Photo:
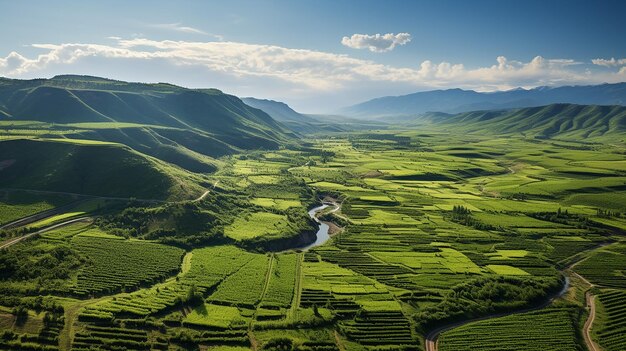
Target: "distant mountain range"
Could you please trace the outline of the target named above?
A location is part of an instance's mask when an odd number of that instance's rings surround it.
[[[583,105],[626,105],[626,83],[585,86],[541,87],[528,90],[519,88],[513,90],[497,92],[478,92],[471,90],[454,89],[419,92],[407,95],[381,97],[342,109],[340,113],[353,117],[366,118],[382,118],[387,117],[410,116],[431,112],[456,113],[481,110],[520,108],[540,106],[558,103],[567,103]]]

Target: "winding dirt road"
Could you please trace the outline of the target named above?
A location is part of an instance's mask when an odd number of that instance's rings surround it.
[[[589,314],[587,319],[584,325],[583,332],[584,339],[589,351],[602,351],[591,338],[591,330],[593,323],[595,319],[596,312],[595,303],[595,296],[589,291],[587,291],[585,297],[586,295],[586,305],[589,309]]]
[[[555,300],[565,294],[569,288],[569,278],[565,276],[565,282],[562,288],[555,294],[554,294],[547,300],[540,305],[516,311],[493,314],[482,317],[457,322],[434,329],[425,336],[425,351],[438,351],[439,336],[445,332],[464,325],[475,322],[517,314],[529,312],[545,308],[551,304]]]
[[[572,270],[575,266],[586,259],[586,257],[582,257],[561,271],[566,275],[566,281],[562,289],[545,302],[538,306],[512,312],[503,313],[490,315],[474,319],[457,322],[437,328],[429,332],[425,337],[425,351],[438,351],[438,346],[439,336],[443,333],[452,329],[474,322],[516,314],[542,309],[548,306],[555,300],[565,294],[569,288],[569,279],[568,275],[572,275],[577,277],[582,280],[591,287],[595,286],[582,276]],[[588,290],[586,294],[586,306],[590,311],[589,316],[585,324],[583,332],[585,342],[589,351],[601,351],[601,349],[595,344],[591,338],[590,333],[595,317],[595,296]],[[604,244],[594,248],[588,251],[596,250],[606,245]]]
[[[583,329],[583,337],[588,350],[591,351],[601,351],[602,349],[593,340],[591,336],[591,329],[592,329],[596,314],[595,295],[593,295],[590,289],[596,286],[584,277],[577,273],[572,270],[577,264],[581,263],[584,259],[577,262],[570,267],[568,271],[571,275],[575,276],[581,280],[588,285],[589,285],[589,289],[585,293],[585,302],[586,308],[589,312],[587,319],[584,324]]]
[[[78,222],[87,222],[93,219],[90,217],[81,217],[59,223],[32,233],[27,234],[16,238],[11,239],[5,242],[0,245],[0,249],[4,249],[9,247],[21,241],[25,240],[29,238],[43,233],[52,230]]]
[[[13,190],[28,191],[28,192],[52,194],[63,194],[83,197],[86,199],[73,202],[69,204],[41,212],[17,220],[6,224],[0,227],[0,229],[8,229],[20,227],[55,216],[62,213],[66,210],[68,210],[89,199],[122,200],[132,200],[129,198],[103,197],[82,195],[78,194],[57,192],[39,191],[34,191],[19,189],[11,189]],[[82,221],[91,220],[91,217],[80,217],[60,223],[20,237],[10,239],[5,242],[0,244],[0,250],[11,246],[19,242],[47,231],[55,229],[77,222]],[[194,202],[198,202],[204,199],[211,191],[207,190],[197,198],[190,201]],[[132,199],[137,201],[149,203],[166,203],[166,201],[141,199],[141,200]]]

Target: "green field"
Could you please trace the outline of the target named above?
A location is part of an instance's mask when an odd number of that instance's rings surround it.
[[[166,160],[173,154],[151,155],[113,140],[114,144],[100,143],[109,130],[141,136],[140,128],[181,141],[179,127],[121,121],[76,123],[69,121],[60,126],[0,122],[0,135],[32,134],[34,151],[22,154],[25,160],[38,160],[37,150],[48,148],[54,153],[78,155],[90,174],[96,172],[120,185],[111,193],[93,177],[76,186],[81,169],[62,162],[49,178],[50,163],[33,169],[30,180],[1,175],[12,185],[94,196],[83,207],[71,208],[24,227],[3,232],[6,238],[16,238],[52,224],[88,214],[93,220],[51,230],[0,250],[0,329],[7,334],[0,347],[61,350],[132,349],[244,351],[249,349],[329,351],[424,350],[424,337],[433,329],[464,320],[511,313],[542,304],[561,289],[568,265],[578,261],[573,270],[598,286],[598,319],[592,330],[596,341],[608,350],[620,349],[626,251],[623,240],[626,217],[621,211],[626,177],[621,147],[610,143],[588,144],[544,139],[452,134],[411,130],[354,132],[306,138],[302,142],[268,150],[248,150],[235,146],[220,154],[203,152],[204,139],[184,144],[192,151],[182,166]],[[581,298],[562,298],[543,309],[465,324],[441,334],[439,350],[581,350],[585,347],[580,335],[585,316]],[[68,203],[67,197],[3,192],[0,202],[3,223]],[[306,212],[324,201],[341,205],[328,207],[321,219],[333,222],[333,235],[322,245],[303,250],[317,228]],[[41,139],[35,128],[49,128],[61,135],[77,134],[64,142]],[[109,159],[111,165],[90,163],[95,154]],[[566,296],[580,296],[584,291],[580,282]],[[201,171],[196,161],[210,163],[212,171]],[[280,140],[284,135],[263,136],[264,140]],[[115,158],[126,161],[126,167],[111,160]]]
[[[603,291],[598,295],[599,305],[598,321],[594,325],[592,330],[595,340],[605,350],[611,351],[624,349],[626,346],[626,340],[623,335],[626,329],[626,319],[625,315],[626,305],[626,292],[622,290],[610,290],[608,289]]]
[[[535,351],[544,350],[567,351],[579,349],[574,322],[571,311],[554,309],[545,311],[527,313],[480,322],[473,323],[457,328],[452,331],[443,333],[440,340],[440,350],[445,351],[484,350],[506,350]]]
[[[251,239],[262,236],[279,236],[289,229],[289,223],[286,217],[281,215],[265,212],[255,212],[243,217],[238,217],[232,225],[228,226],[225,230],[226,235],[236,240],[242,240]]]

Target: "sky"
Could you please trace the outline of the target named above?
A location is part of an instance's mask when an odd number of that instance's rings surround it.
[[[542,86],[585,85],[626,81],[626,1],[577,0],[499,1],[320,0],[128,1],[56,1],[38,0],[24,1],[0,0],[0,76],[23,79],[49,78],[59,74],[83,74],[137,82],[166,82],[192,88],[217,88],[230,94],[284,101],[302,113],[332,113],[343,107],[381,96],[406,94],[426,90],[457,88],[491,91]]]

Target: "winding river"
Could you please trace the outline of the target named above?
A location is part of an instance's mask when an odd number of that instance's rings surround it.
[[[317,214],[332,205],[328,204],[322,204],[322,205],[314,208],[308,211],[309,216],[319,224],[319,228],[316,234],[316,240],[312,243],[300,248],[302,250],[307,250],[314,247],[322,245],[330,239],[329,229],[329,225],[321,221],[317,218]]]

